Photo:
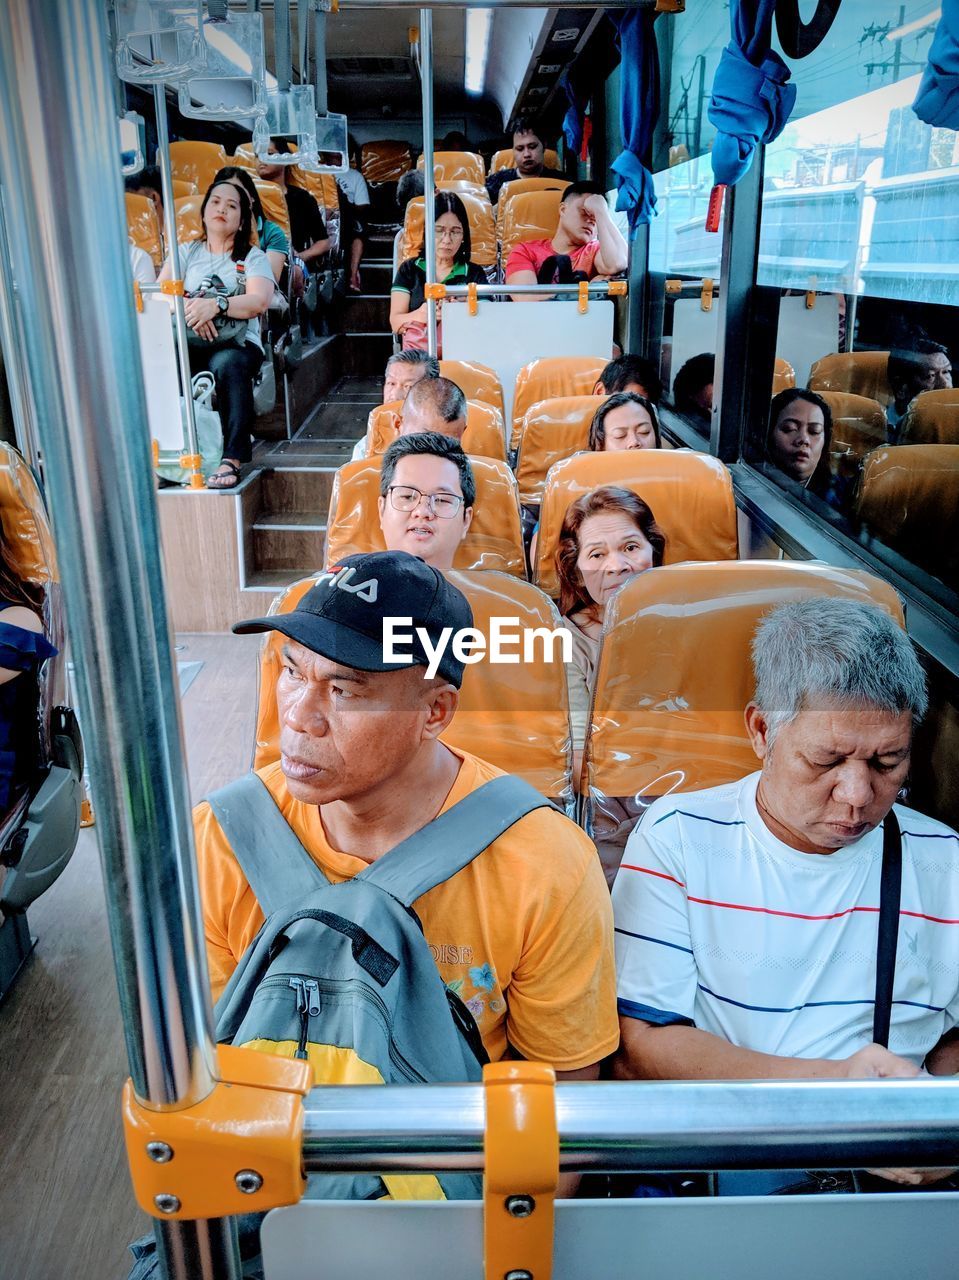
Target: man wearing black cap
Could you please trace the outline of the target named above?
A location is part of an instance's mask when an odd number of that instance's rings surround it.
[[[239,633],[277,630],[287,637],[277,689],[281,760],[258,772],[281,812],[310,855],[334,883],[351,877],[501,771],[439,740],[455,712],[465,664],[456,656],[450,635],[473,625],[469,602],[437,570],[403,551],[350,556],[321,576],[294,611],[237,625]],[[491,1060],[509,1055],[547,1062],[566,1075],[588,1078],[598,1074],[598,1063],[618,1045],[610,905],[595,848],[582,831],[555,810],[543,807],[522,818],[461,871],[417,900],[416,909],[440,974],[473,1012]],[[208,956],[214,996],[219,994],[264,920],[262,913],[208,804],[197,808],[195,827]],[[402,619],[410,663],[385,660],[383,635],[394,626],[386,619]],[[438,674],[426,679],[431,661]]]

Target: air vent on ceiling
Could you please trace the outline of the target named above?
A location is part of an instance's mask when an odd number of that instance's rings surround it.
[[[406,58],[388,57],[360,57],[342,57],[329,59],[327,64],[329,73],[335,76],[392,77],[409,74],[411,65],[410,60]]]

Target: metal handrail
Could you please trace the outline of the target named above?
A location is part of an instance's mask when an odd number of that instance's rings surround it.
[[[580,283],[564,284],[543,283],[511,285],[505,284],[467,285],[443,285],[446,296],[464,297],[473,292],[479,297],[498,296],[504,294],[559,294],[577,296],[584,290]],[[584,282],[587,293],[595,295],[625,296],[626,290],[622,287],[626,282],[604,281]]]
[[[959,1165],[959,1080],[939,1078],[876,1081],[566,1082],[555,1086],[561,1168],[567,1171],[770,1168],[931,1167]],[[484,1088],[479,1085],[345,1086],[314,1088],[305,1099],[304,1166],[311,1172],[395,1172],[479,1170],[483,1168]]]

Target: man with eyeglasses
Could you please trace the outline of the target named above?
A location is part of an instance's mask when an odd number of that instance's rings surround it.
[[[467,425],[467,401],[459,386],[447,378],[440,377],[433,379],[423,379],[411,388],[404,402],[399,432],[400,437],[425,432],[434,432],[450,437],[457,442],[461,441]]]
[[[452,569],[455,555],[470,526],[475,498],[475,481],[468,457],[456,441],[443,434],[428,432],[404,435],[393,442],[383,456],[379,505],[380,524],[387,550],[409,552],[443,573]]]

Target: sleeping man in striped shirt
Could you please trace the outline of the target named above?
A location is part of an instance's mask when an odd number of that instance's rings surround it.
[[[877,946],[885,829],[909,770],[913,732],[928,706],[925,677],[909,639],[879,607],[846,599],[819,598],[779,605],[758,624],[753,644],[756,695],[745,711],[746,727],[762,769],[740,781],[694,793],[669,795],[656,800],[630,838],[614,891],[621,1046],[615,1067],[619,1078],[696,1079],[897,1078],[959,1072],[959,838],[949,827],[897,804],[894,810],[901,833],[901,883],[897,937],[895,897],[885,916],[897,941],[891,990],[877,982]],[[932,1183],[952,1171],[885,1170],[883,1177],[909,1187]],[[891,999],[888,1047],[876,1013]],[[730,1189],[746,1193],[774,1187],[740,1185]]]

